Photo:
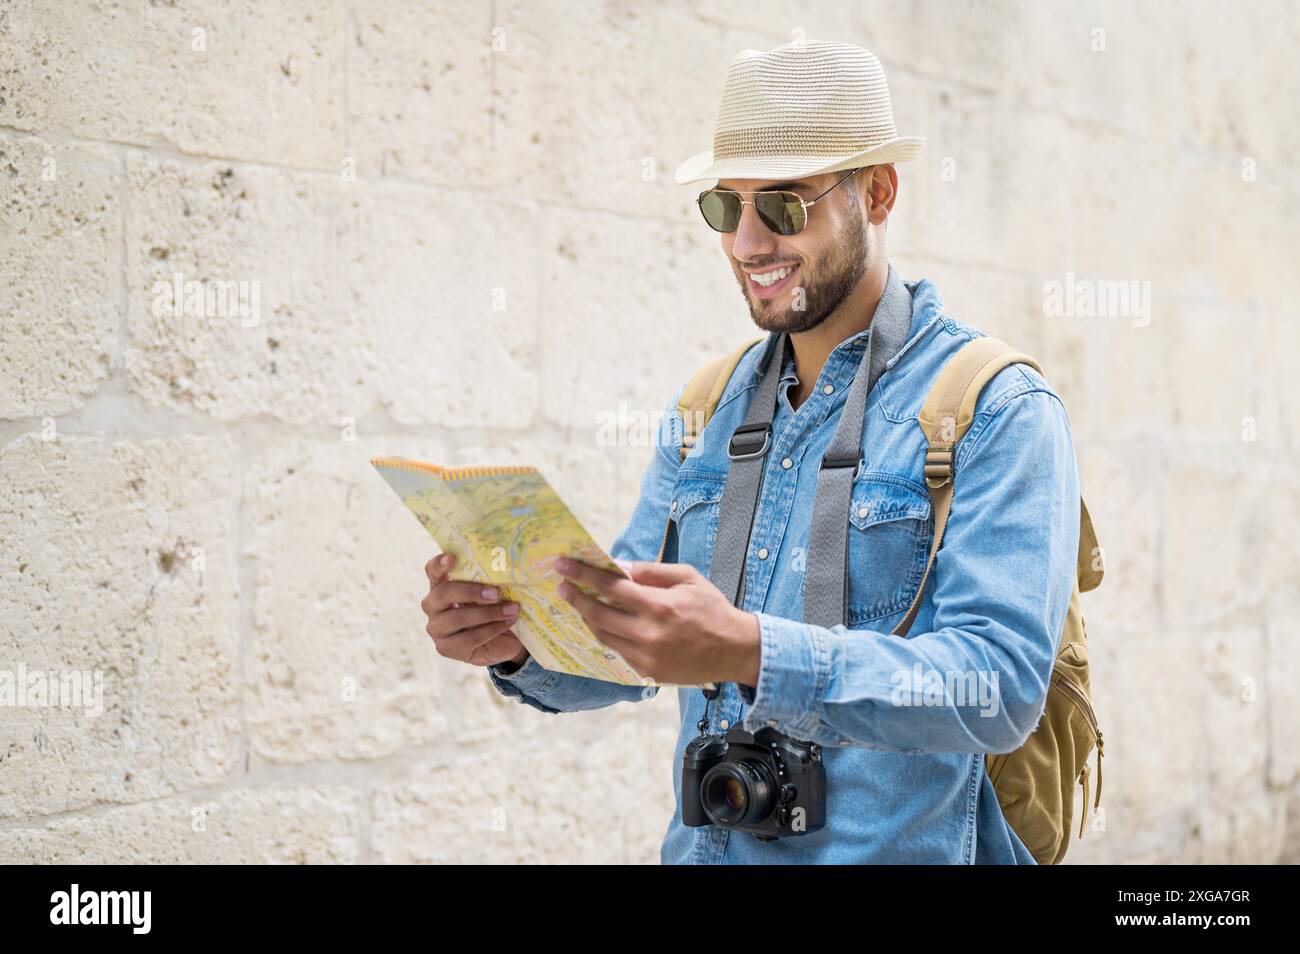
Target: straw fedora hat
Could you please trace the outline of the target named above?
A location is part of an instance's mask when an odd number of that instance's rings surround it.
[[[924,138],[896,136],[889,91],[879,59],[866,49],[838,42],[793,42],[768,51],[743,50],[729,67],[716,122],[713,148],[683,161],[676,171],[675,180],[678,184],[721,178],[790,179],[913,158],[924,144]]]

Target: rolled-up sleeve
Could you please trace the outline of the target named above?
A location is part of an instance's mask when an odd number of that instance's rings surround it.
[[[958,446],[951,513],[929,582],[932,629],[903,637],[873,630],[815,626],[760,612],[761,659],[758,685],[741,688],[747,729],[771,725],[797,738],[832,745],[855,745],[901,751],[1011,752],[1024,743],[1042,716],[1054,659],[1074,586],[1079,532],[1079,494],[1077,468],[1066,411],[1055,394],[1027,382],[988,403]],[[851,566],[850,574],[880,572],[879,567]]]

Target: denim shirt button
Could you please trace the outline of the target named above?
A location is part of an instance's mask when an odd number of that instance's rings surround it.
[[[831,384],[826,384],[823,389],[823,393],[829,395],[834,392],[834,386]]]
[[[670,506],[670,511],[675,513],[678,507],[678,500],[672,500]]]
[[[757,552],[758,557],[762,560],[766,559],[768,555],[768,551],[766,547],[760,548]]]
[[[766,724],[771,727],[777,727],[778,723],[776,719],[770,719],[766,720]]]
[[[868,516],[869,512],[869,508],[865,506],[858,508],[858,517],[864,519]]]
[[[720,728],[724,730],[728,729],[730,725],[729,720],[724,719],[719,722]]]
[[[793,463],[791,458],[787,457],[781,461],[781,466],[785,469],[790,469]]]

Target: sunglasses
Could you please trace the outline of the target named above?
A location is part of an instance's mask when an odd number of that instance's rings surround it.
[[[700,193],[696,201],[707,224],[716,231],[726,233],[737,231],[744,205],[753,205],[760,219],[768,229],[779,235],[795,235],[806,227],[809,208],[861,169],[853,169],[821,194],[807,201],[795,192],[778,190],[774,191],[740,192],[713,188]],[[741,195],[754,195],[754,200],[743,200]]]

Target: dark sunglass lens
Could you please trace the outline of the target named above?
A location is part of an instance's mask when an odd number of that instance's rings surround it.
[[[714,229],[720,232],[734,232],[738,226],[742,206],[738,194],[720,191],[705,191],[701,196],[699,204],[706,222]]]
[[[805,224],[805,213],[804,208],[798,196],[789,192],[758,193],[755,200],[757,212],[771,230],[782,235],[791,235],[800,232]]]

